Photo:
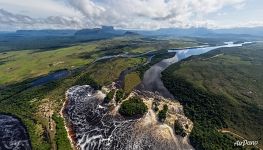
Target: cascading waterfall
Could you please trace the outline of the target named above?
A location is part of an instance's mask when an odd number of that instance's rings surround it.
[[[103,103],[104,96],[101,91],[97,91],[88,85],[76,86],[70,88],[66,93],[68,103],[65,107],[64,111],[64,115],[67,121],[72,125],[72,129],[75,134],[76,140],[76,146],[82,150],[113,149],[122,149],[133,150],[148,149],[155,150],[164,149],[168,150],[179,149],[192,149],[192,147],[179,136],[174,135],[172,128],[168,125],[159,123],[156,119],[155,113],[150,108],[148,111],[141,119],[128,119],[123,117],[119,114],[114,112],[111,106]]]

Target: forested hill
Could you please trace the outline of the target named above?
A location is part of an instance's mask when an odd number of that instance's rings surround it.
[[[224,48],[216,50],[200,56],[196,56],[171,66],[166,70],[163,73],[162,79],[165,85],[170,91],[181,103],[187,116],[194,122],[194,128],[191,134],[190,139],[195,148],[200,149],[231,149],[235,148],[233,143],[238,139],[243,140],[241,137],[251,141],[258,141],[259,145],[258,146],[262,148],[263,118],[263,93],[263,80],[262,76],[263,72],[263,53],[262,44],[258,43],[238,48]]]

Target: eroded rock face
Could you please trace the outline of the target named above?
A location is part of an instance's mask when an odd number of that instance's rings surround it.
[[[174,134],[173,128],[165,123],[159,123],[156,118],[156,115],[150,107],[151,100],[144,99],[149,109],[147,113],[141,119],[127,119],[121,116],[117,111],[119,106],[109,106],[103,103],[103,98],[106,96],[100,92],[102,91],[96,91],[91,87],[87,85],[83,86],[75,86],[66,91],[67,103],[64,110],[64,115],[72,130],[74,132],[76,141],[75,146],[83,150],[96,150],[101,149],[105,150],[112,149],[138,150],[145,149],[158,150],[163,149],[167,150],[186,149],[193,149],[188,143],[187,138],[183,138]]]
[[[16,118],[12,116],[0,114],[0,150],[31,150],[31,147],[28,135],[25,128],[20,121]]]

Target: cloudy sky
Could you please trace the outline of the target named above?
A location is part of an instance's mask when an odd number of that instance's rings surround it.
[[[97,27],[103,25],[111,25],[118,28],[133,29],[154,29],[170,27],[199,27],[218,28],[241,27],[246,27],[263,26],[263,0],[0,0],[0,30],[33,29],[46,29],[50,28],[55,29],[60,29],[73,28],[73,29]]]

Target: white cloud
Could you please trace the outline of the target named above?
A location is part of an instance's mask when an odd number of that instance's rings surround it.
[[[85,27],[82,25],[82,21],[77,18],[72,17],[58,16],[51,16],[44,18],[33,18],[25,15],[15,14],[12,13],[2,9],[0,9],[0,28],[9,28],[11,27],[15,29],[31,29],[56,28],[78,28]]]
[[[104,8],[100,6],[95,4],[93,1],[89,0],[68,0],[69,4],[70,4],[75,8],[81,12],[88,17],[99,17],[105,9]]]
[[[54,15],[55,16],[63,15],[66,16],[70,16],[77,15],[77,12],[73,9],[69,7],[66,6],[63,1],[59,0],[0,0],[0,9],[4,9],[10,12],[15,13],[20,13],[24,15],[28,15],[32,17],[45,17]]]
[[[226,7],[236,9],[240,9],[244,7],[246,3],[246,0],[26,0],[30,3],[25,3],[24,0],[0,0],[0,10],[2,5],[5,10],[12,12],[11,9],[19,7],[20,11],[29,11],[23,14],[31,17],[30,18],[34,20],[48,20],[50,21],[44,21],[45,24],[53,24],[53,28],[57,26],[63,27],[63,24],[59,26],[58,21],[50,18],[60,16],[60,18],[68,18],[62,20],[69,20],[71,21],[66,21],[67,27],[71,27],[70,22],[72,22],[72,26],[81,28],[86,27],[93,27],[103,25],[111,25],[120,28],[144,28],[148,29],[168,27],[189,27],[194,26],[215,27],[216,25],[215,20],[207,19],[207,16],[212,13],[217,13]],[[38,15],[43,13],[46,15]],[[25,7],[25,10],[21,9]]]
[[[236,7],[244,3],[245,0],[101,0],[97,2],[89,0],[68,0],[72,5],[72,7],[81,12],[86,16],[88,24],[99,25],[105,24],[109,25],[113,25],[118,27],[131,28],[149,28],[172,27],[184,27],[205,25],[208,26],[214,26],[211,20],[204,19],[207,14],[211,13],[216,12],[226,6]],[[74,4],[77,3],[78,5]],[[87,9],[92,8],[94,9]]]

